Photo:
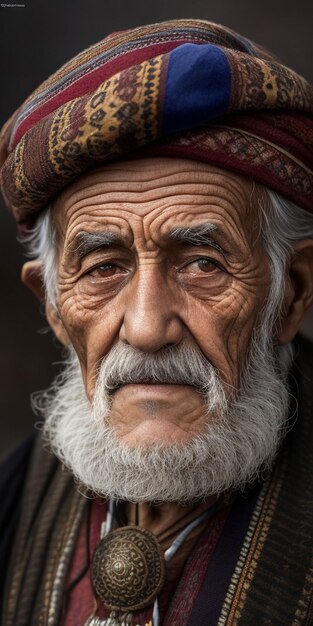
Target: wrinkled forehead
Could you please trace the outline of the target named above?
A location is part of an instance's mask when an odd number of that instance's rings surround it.
[[[187,226],[204,217],[206,213],[218,221],[236,225],[239,230],[250,232],[258,227],[257,198],[261,190],[250,180],[217,167],[188,159],[174,158],[146,158],[108,164],[90,172],[71,185],[57,198],[54,208],[54,215],[61,244],[67,241],[73,231],[85,228],[88,223],[91,229],[98,230],[103,220],[123,223],[126,231],[133,221],[144,220],[146,224],[153,224],[160,229],[166,230],[168,221],[171,228],[174,217],[183,225]]]

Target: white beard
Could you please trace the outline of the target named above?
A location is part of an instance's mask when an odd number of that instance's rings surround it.
[[[288,391],[285,372],[290,362],[286,350],[278,357],[268,340],[264,350],[264,328],[259,328],[254,335],[241,379],[240,391],[227,398],[223,384],[217,372],[196,346],[181,345],[151,355],[140,352],[123,343],[118,343],[102,361],[92,407],[87,399],[78,359],[72,348],[64,371],[48,391],[37,395],[35,399],[36,408],[44,415],[43,433],[52,450],[69,469],[79,483],[96,494],[106,497],[137,502],[191,502],[233,489],[242,489],[271,466],[287,428],[288,404]],[[130,447],[120,440],[110,425],[110,407],[112,390],[119,384],[152,378],[161,382],[194,384],[203,395],[208,417],[203,432],[184,444],[157,444],[150,447]],[[288,360],[284,367],[278,364]]]

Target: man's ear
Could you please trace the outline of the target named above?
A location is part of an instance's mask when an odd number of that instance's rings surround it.
[[[29,261],[24,264],[22,268],[21,277],[22,282],[32,291],[41,302],[45,304],[45,309],[47,320],[56,337],[65,346],[71,345],[68,335],[57,310],[45,297],[45,291],[43,282],[42,265],[41,261]]]
[[[21,279],[24,284],[30,289],[41,302],[45,302],[45,292],[43,284],[42,263],[39,261],[32,260],[34,261],[29,261],[24,264],[21,271]]]
[[[46,316],[49,324],[55,335],[60,342],[65,346],[69,346],[71,343],[66,330],[59,315],[58,310],[48,301],[46,301]]]
[[[313,303],[313,240],[303,240],[294,246],[294,253],[290,261],[288,272],[286,292],[284,299],[277,338],[280,345],[284,345],[291,341],[300,329],[304,317],[306,312]]]

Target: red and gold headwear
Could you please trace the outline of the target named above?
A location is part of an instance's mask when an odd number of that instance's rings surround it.
[[[111,35],[72,59],[38,88],[13,115],[2,130],[0,141],[2,193],[9,208],[22,228],[32,224],[40,212],[58,192],[80,175],[110,160],[148,155],[181,156],[207,162],[250,177],[272,188],[313,213],[313,88],[300,76],[280,63],[261,48],[230,30],[209,22],[196,20],[178,20],[139,28]]]

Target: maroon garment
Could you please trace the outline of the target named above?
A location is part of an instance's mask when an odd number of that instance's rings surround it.
[[[106,520],[107,508],[107,503],[98,498],[92,502],[82,523],[66,584],[66,598],[63,621],[63,626],[82,626],[93,613],[102,619],[108,618],[108,612],[102,603],[98,601],[98,607],[93,592],[90,577],[89,567],[95,548],[99,541],[102,522]],[[207,568],[219,540],[230,511],[230,505],[226,505],[209,519],[205,530],[201,535],[184,568],[183,574],[178,584],[166,585],[159,598],[161,622],[168,626],[181,622],[183,614],[187,619],[190,614],[206,574]],[[146,609],[135,614],[134,623],[144,626],[152,619],[152,605]],[[188,585],[188,594],[184,593]]]

